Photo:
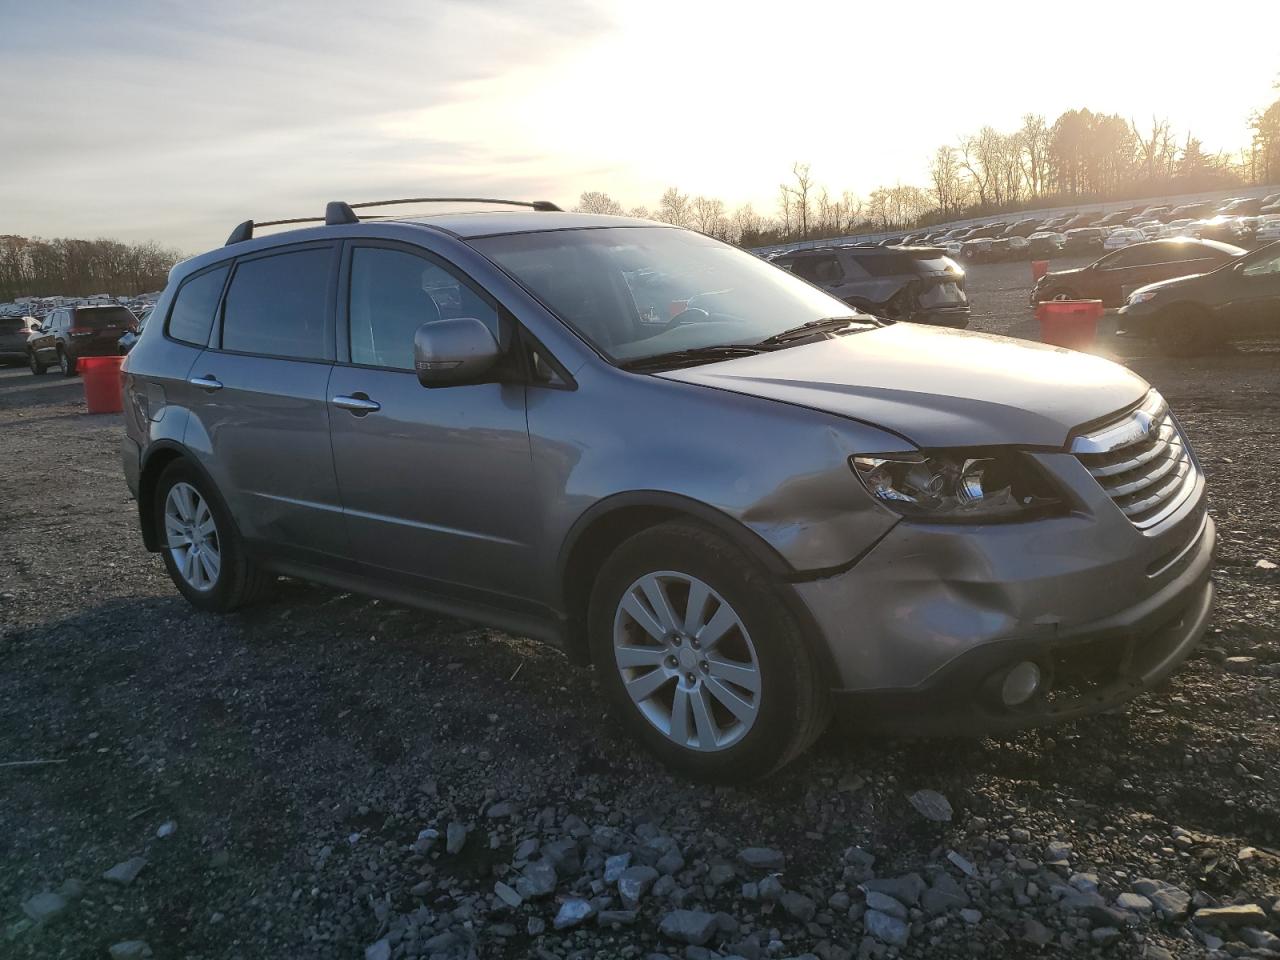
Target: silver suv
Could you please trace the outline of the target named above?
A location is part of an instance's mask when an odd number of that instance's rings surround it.
[[[559,644],[573,662],[592,665],[624,725],[675,769],[721,781],[762,777],[802,753],[838,711],[861,727],[924,734],[998,731],[1108,709],[1161,681],[1188,655],[1210,618],[1214,523],[1206,513],[1204,479],[1181,428],[1158,393],[1131,371],[1090,355],[984,335],[870,319],[792,274],[695,232],[628,218],[563,213],[549,205],[361,221],[347,203],[332,202],[322,224],[255,239],[253,222],[240,225],[225,246],[179,264],[127,364],[124,463],[148,549],[160,552],[178,590],[199,609],[230,611],[282,574],[464,617]]]

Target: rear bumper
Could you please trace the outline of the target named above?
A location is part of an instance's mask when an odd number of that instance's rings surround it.
[[[95,339],[85,338],[85,340],[67,339],[65,348],[69,356],[78,359],[85,357],[116,356],[120,354],[118,343],[118,335],[110,339]]]

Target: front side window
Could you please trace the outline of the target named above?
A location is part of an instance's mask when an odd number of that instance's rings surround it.
[[[179,289],[169,316],[168,331],[170,337],[202,348],[207,345],[220,295],[230,266],[223,266],[188,279]]]
[[[352,363],[406,370],[414,370],[413,355],[414,334],[423,323],[446,318],[473,317],[485,323],[500,343],[502,339],[498,312],[472,288],[448,271],[423,257],[400,250],[372,247],[357,247],[352,254],[349,302],[350,346]]]
[[[325,358],[326,299],[331,253],[328,248],[315,248],[278,254],[238,263],[225,299],[221,347],[226,350],[278,357],[316,360]]]
[[[661,227],[568,230],[517,234],[474,239],[471,244],[520,282],[560,318],[607,357],[623,362],[676,351],[731,344],[750,344],[810,321],[853,314],[849,305],[750,254],[691,231]]]

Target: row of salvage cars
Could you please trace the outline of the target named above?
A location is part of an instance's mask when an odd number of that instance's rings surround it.
[[[910,246],[924,243],[941,247],[950,256],[973,263],[1044,259],[1061,255],[1098,253],[1149,240],[1179,236],[1216,240],[1241,246],[1262,245],[1280,239],[1280,193],[1264,197],[1194,202],[1177,206],[1137,205],[1103,215],[1095,212],[994,222],[911,234],[882,241],[879,246]]]
[[[1204,353],[1231,340],[1280,336],[1280,240],[1251,251],[1215,240],[1175,237],[1138,242],[1109,252],[1086,266],[1047,272],[1035,282],[1031,295],[1032,304],[1055,300],[1094,299],[1119,310],[1118,336],[1149,339],[1174,356]]]

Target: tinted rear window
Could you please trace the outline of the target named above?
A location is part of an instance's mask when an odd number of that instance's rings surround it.
[[[74,311],[71,325],[96,329],[107,327],[117,327],[124,328],[135,323],[137,318],[125,307],[102,307],[104,308],[81,309]]]
[[[229,267],[223,266],[189,279],[181,286],[176,296],[169,318],[168,333],[172,338],[202,347],[207,345],[217,306]]]
[[[11,334],[23,332],[25,328],[21,318],[0,318],[0,334]]]
[[[226,296],[221,344],[224,349],[279,357],[305,359],[324,359],[326,306],[331,251],[325,247],[278,254],[238,263]]]

